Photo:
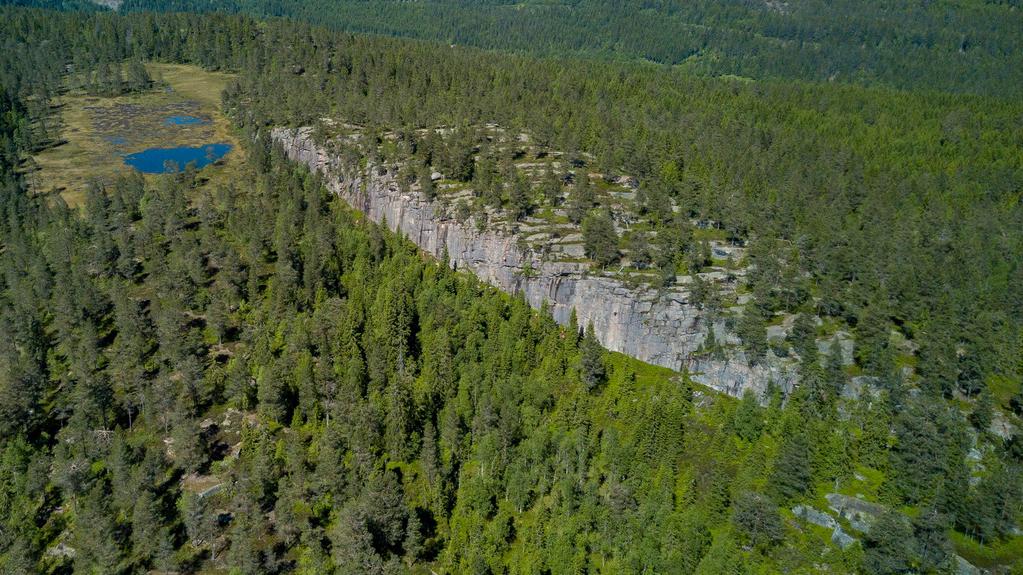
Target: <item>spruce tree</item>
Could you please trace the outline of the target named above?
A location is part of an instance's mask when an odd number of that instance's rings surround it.
[[[592,321],[587,326],[585,334],[580,343],[581,363],[580,371],[582,380],[587,390],[591,391],[603,383],[605,379],[605,369],[603,361],[604,351],[596,337]]]
[[[809,490],[812,484],[812,477],[808,439],[801,433],[796,433],[784,438],[773,466],[768,485],[774,499],[780,503],[785,504],[809,495]]]

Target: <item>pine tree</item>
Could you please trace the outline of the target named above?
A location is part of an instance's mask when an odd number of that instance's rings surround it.
[[[985,391],[979,394],[969,418],[970,422],[976,430],[982,433],[986,433],[992,424],[994,411],[993,401],[990,393]]]
[[[605,369],[603,361],[604,350],[596,337],[592,322],[587,325],[586,332],[580,343],[581,361],[580,371],[582,380],[587,390],[591,391],[603,383],[605,379]]]
[[[780,503],[785,504],[807,495],[812,483],[808,440],[801,432],[784,438],[773,466],[772,472],[768,483],[772,496]]]
[[[960,432],[952,415],[941,405],[932,400],[920,398],[912,401],[897,414],[893,422],[896,439],[895,445],[889,454],[892,470],[889,480],[891,489],[906,503],[916,503],[931,499],[937,491],[948,468],[947,459],[965,457],[965,448],[955,442]]]
[[[552,164],[548,162],[540,188],[544,199],[550,206],[556,206],[561,203],[562,195],[562,179],[554,169]]]
[[[586,216],[582,224],[582,231],[586,255],[595,261],[598,266],[605,267],[615,262],[619,258],[618,247],[618,235],[608,215],[602,211],[595,211]]]
[[[728,534],[717,536],[697,567],[694,575],[745,575],[748,571],[743,556],[735,542]]]
[[[737,435],[744,440],[750,442],[756,441],[760,436],[764,425],[762,412],[757,395],[753,390],[747,389],[744,393],[741,401],[734,415],[733,424]]]
[[[420,166],[416,180],[417,179],[421,192],[427,199],[432,200],[437,196],[437,188],[432,178],[431,171],[427,165]]]
[[[140,60],[133,59],[128,61],[127,70],[127,87],[128,91],[137,92],[141,92],[149,89],[152,84],[152,79],[144,65]]]
[[[751,361],[755,363],[763,358],[767,350],[766,327],[766,321],[761,307],[752,301],[746,304],[736,327],[736,333],[742,341]]]
[[[520,174],[516,174],[511,183],[509,190],[509,207],[513,219],[519,220],[528,215],[529,215],[532,205],[531,192],[528,181]]]
[[[894,575],[911,572],[914,559],[916,542],[910,523],[906,517],[896,512],[886,512],[876,519],[863,540],[864,558],[863,563],[865,572],[880,575]]]
[[[580,224],[589,211],[595,205],[595,197],[589,177],[585,170],[579,170],[575,175],[575,182],[569,193],[567,207],[567,213],[571,222],[575,224]]]
[[[860,315],[856,330],[856,355],[862,366],[873,374],[884,374],[892,367],[892,350],[890,344],[890,329],[886,308],[880,305],[868,306]]]
[[[941,573],[948,572],[954,568],[953,554],[953,548],[947,534],[950,526],[946,518],[933,508],[927,508],[922,511],[912,522],[916,547],[914,554],[917,559],[917,569],[923,573]]]
[[[738,498],[733,507],[732,521],[736,528],[751,545],[757,548],[764,549],[780,543],[784,537],[784,530],[780,516],[774,503],[758,493],[747,492]]]
[[[998,464],[977,486],[959,523],[962,530],[982,542],[992,542],[1009,536],[1013,531],[1017,514],[1023,499],[1023,486],[1020,481],[1019,469],[1005,464]]]

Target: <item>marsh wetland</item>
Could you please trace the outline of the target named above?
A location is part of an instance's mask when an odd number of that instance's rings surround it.
[[[33,156],[27,176],[33,189],[42,194],[60,193],[69,204],[79,204],[90,182],[106,183],[135,169],[147,174],[157,174],[183,170],[191,162],[197,170],[213,166],[203,171],[204,178],[226,178],[233,171],[238,151],[233,133],[219,107],[220,93],[230,80],[231,75],[204,71],[192,66],[150,63],[146,65],[154,81],[153,89],[146,92],[109,97],[96,96],[73,90],[61,96],[56,105],[53,121],[59,127],[60,135],[55,144]]]

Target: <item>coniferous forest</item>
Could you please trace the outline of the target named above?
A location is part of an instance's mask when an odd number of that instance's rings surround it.
[[[227,0],[213,3],[190,0],[124,0],[121,11],[220,11],[267,16],[287,16],[348,31],[402,36],[484,48],[553,55],[573,54],[615,59],[637,59],[682,66],[691,73],[849,82],[991,94],[1018,93],[1023,82],[1023,35],[1018,1],[913,2],[900,0],[866,4],[857,0],[796,2],[719,0],[686,1],[668,0],[647,1],[571,0],[511,2],[503,0],[429,0],[424,2],[343,0]]]
[[[908,11],[913,25],[861,15],[788,30],[781,14],[814,10],[782,2],[752,21],[748,3],[651,3],[659,28],[645,28],[642,12],[604,33],[619,8],[582,2],[563,33],[528,26],[535,14],[562,13],[562,4],[530,4],[512,25],[504,3],[348,3],[340,16],[308,16],[316,3],[240,3],[229,11],[307,20],[211,13],[152,13],[130,0],[117,13],[70,4],[0,8],[0,550],[1,573],[956,573],[966,561],[995,573],[1020,573],[1023,448],[1023,118],[1019,6],[1013,3],[923,4]],[[679,374],[603,350],[587,325],[558,325],[544,312],[430,258],[328,193],[319,177],[288,161],[269,137],[270,126],[322,126],[327,117],[362,126],[364,154],[375,154],[395,133],[427,182],[436,166],[469,181],[484,171],[474,155],[479,127],[491,123],[640,182],[639,207],[659,239],[649,263],[671,277],[700,259],[689,221],[710,221],[730,240],[748,245],[752,271],[741,281],[750,301],[738,331],[752,352],[776,313],[797,314],[793,345],[804,359],[796,389],[732,398],[708,391]],[[27,158],[61,142],[58,99],[74,77],[118,77],[88,86],[94,96],[152,89],[142,62],[179,63],[236,74],[221,101],[244,145],[244,166],[237,180],[215,183],[193,169],[155,178],[134,174],[90,185],[81,207],[29,188]],[[586,204],[577,218],[594,260],[603,267],[615,259],[614,229]],[[845,326],[856,338],[853,366],[817,354],[814,320]],[[493,204],[516,213],[529,211],[544,190],[500,185]],[[700,21],[701,55],[686,66],[688,38],[671,36],[678,22]],[[963,60],[938,59],[954,29]],[[852,45],[885,46],[876,56],[850,55]],[[872,382],[869,393],[843,392],[862,377]],[[847,16],[860,4],[840,1],[827,9]],[[443,127],[449,136],[421,138],[419,130]],[[446,37],[457,29],[481,30],[479,37]],[[496,28],[471,24],[483,13]],[[419,38],[354,34],[337,28]]]

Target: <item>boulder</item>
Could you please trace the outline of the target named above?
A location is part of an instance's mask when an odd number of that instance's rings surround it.
[[[838,331],[832,337],[817,339],[817,345],[818,351],[822,362],[827,361],[830,356],[833,343],[837,341],[841,351],[841,360],[843,365],[852,365],[854,362],[854,343],[851,335],[843,331]]]
[[[837,521],[829,514],[818,510],[811,506],[797,505],[791,509],[794,515],[810,523],[829,529],[834,529],[838,527]]]
[[[836,525],[831,538],[831,542],[840,548],[844,550],[858,542],[858,540],[844,532],[841,527]]]
[[[868,502],[859,498],[836,493],[830,493],[825,496],[829,503],[829,507],[841,518],[846,519],[851,527],[859,532],[866,533],[870,528],[877,516],[884,512],[885,508],[879,504]]]

